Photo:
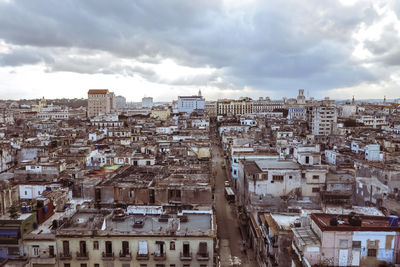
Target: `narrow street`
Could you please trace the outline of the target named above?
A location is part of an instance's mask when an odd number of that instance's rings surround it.
[[[237,215],[234,204],[229,204],[224,195],[225,185],[225,180],[227,180],[227,174],[226,169],[222,167],[224,163],[223,149],[216,144],[217,139],[216,132],[212,131],[211,135],[212,139],[212,144],[213,171],[215,175],[215,198],[217,223],[221,266],[257,266],[253,258],[251,249],[247,249],[247,253],[243,251],[242,238],[240,233]]]

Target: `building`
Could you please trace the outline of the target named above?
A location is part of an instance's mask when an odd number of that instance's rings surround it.
[[[254,100],[253,102],[252,109],[252,113],[262,113],[271,112],[277,109],[282,109],[284,105],[284,101],[282,100],[272,100],[268,97],[262,98],[264,97],[260,97],[258,100]]]
[[[141,104],[142,108],[152,108],[153,106],[153,98],[151,97],[143,97],[142,100]]]
[[[241,98],[240,100],[236,100],[224,99],[218,100],[217,105],[217,111],[218,115],[238,115],[251,114],[253,111],[253,101],[249,98]]]
[[[89,118],[91,118],[97,116],[101,114],[107,114],[112,113],[115,109],[115,97],[113,92],[109,92],[109,90],[107,89],[90,89],[88,92],[88,105],[87,114]]]
[[[177,214],[165,214],[160,206],[142,207],[137,206],[128,208],[127,212],[119,208],[113,211],[107,210],[81,210],[57,229],[56,234],[58,257],[60,263],[72,266],[120,266],[193,266],[209,267],[213,266],[214,238],[216,237],[215,218],[211,211],[183,211]],[[133,260],[134,264],[130,265]]]
[[[193,112],[202,113],[200,114],[204,113],[205,107],[205,100],[201,95],[201,91],[199,91],[199,95],[195,96],[178,96],[178,101],[177,106],[179,114],[180,113],[186,113],[190,114]]]
[[[115,102],[116,108],[121,109],[126,107],[126,98],[122,96],[116,96],[115,98]]]
[[[205,104],[205,108],[206,112],[209,117],[216,117],[217,115],[217,102],[215,101],[207,101]]]
[[[317,106],[313,106],[312,111],[312,119],[311,126],[313,135],[330,135],[335,133],[337,126],[337,112],[336,108],[332,103],[323,101],[322,105]]]
[[[398,217],[369,216],[352,213],[348,215],[317,213],[311,214],[311,226],[303,227],[293,228],[294,238],[292,245],[293,254],[293,263],[299,263],[293,266],[311,266],[317,265],[321,266],[382,266],[379,264],[396,264],[400,263],[399,237],[400,229],[398,225]]]

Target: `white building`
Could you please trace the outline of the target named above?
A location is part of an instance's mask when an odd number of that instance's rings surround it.
[[[368,144],[370,145],[366,145],[364,149],[365,151],[365,159],[368,161],[381,161],[383,158],[383,154],[380,150],[380,145],[378,144]]]
[[[190,114],[195,111],[200,113],[204,112],[205,108],[205,99],[200,95],[196,96],[178,96],[178,100],[177,107],[179,113],[186,113]]]
[[[333,134],[336,132],[337,124],[337,111],[335,106],[323,104],[324,105],[318,106],[314,106],[312,110],[312,134],[315,135],[328,135]]]

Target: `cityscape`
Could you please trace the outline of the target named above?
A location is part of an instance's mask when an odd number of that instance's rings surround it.
[[[348,267],[400,267],[400,1],[392,0],[190,0],[98,0],[32,1],[0,0],[0,267]]]
[[[336,101],[327,97],[321,100],[306,97],[300,88],[297,97],[272,100],[268,97],[208,100],[203,97],[201,90],[189,96],[181,96],[169,103],[154,102],[152,97],[143,97],[141,102],[127,102],[126,98],[108,89],[88,89],[86,99],[67,99],[5,100],[0,102],[1,113],[0,204],[0,254],[3,266],[122,266],[155,267],[202,266],[391,266],[400,262],[398,215],[400,211],[400,103],[396,100],[381,99],[374,102],[352,100]]]

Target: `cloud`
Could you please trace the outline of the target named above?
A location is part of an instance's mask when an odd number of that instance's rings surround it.
[[[226,90],[241,90],[243,94],[250,93],[243,88],[252,88],[253,92],[274,93],[278,96],[291,95],[299,88],[306,88],[312,92],[357,86],[361,84],[379,82],[382,78],[375,73],[384,73],[383,69],[400,63],[397,35],[392,35],[397,29],[388,27],[379,40],[365,40],[364,47],[376,57],[368,62],[374,66],[365,67],[365,62],[352,57],[357,43],[353,36],[362,28],[371,27],[382,19],[373,0],[359,1],[348,7],[337,1],[308,0],[304,1],[289,0],[285,1],[202,1],[198,0],[190,1],[149,1],[143,0],[110,2],[105,0],[75,1],[15,1],[0,2],[0,39],[12,47],[10,52],[0,54],[0,65],[17,67],[25,65],[44,64],[46,72],[69,72],[94,75],[101,74],[125,76],[143,80],[156,86],[208,86]],[[180,73],[178,68],[176,77],[166,77],[160,68],[167,60],[171,60],[179,66],[192,69],[191,73]],[[397,6],[387,5],[388,10],[395,10]]]

